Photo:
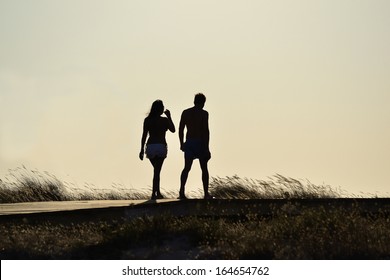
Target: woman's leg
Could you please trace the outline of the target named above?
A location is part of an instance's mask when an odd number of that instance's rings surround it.
[[[153,182],[152,193],[152,199],[156,199],[158,197],[156,196],[161,196],[160,189],[160,175],[163,163],[165,159],[166,158],[159,157],[155,157],[151,159],[150,160],[154,168]]]

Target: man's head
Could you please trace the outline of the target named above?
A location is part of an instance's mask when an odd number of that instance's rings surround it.
[[[203,107],[206,101],[206,98],[204,94],[200,93],[199,93],[195,95],[194,102],[195,106],[198,106]]]

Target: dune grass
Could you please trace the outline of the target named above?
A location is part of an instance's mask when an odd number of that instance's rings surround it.
[[[257,180],[245,178],[241,178],[237,175],[223,178],[217,177],[212,178],[210,185],[210,188],[213,195],[219,198],[234,199],[277,199],[296,198],[300,199],[323,198],[337,198],[342,196],[346,192],[341,190],[342,189],[337,190],[327,185],[316,185],[307,180],[303,181],[277,174],[268,180]]]
[[[108,188],[99,188],[91,184],[86,183],[80,186],[72,182],[62,181],[55,176],[45,171],[41,172],[37,170],[29,170],[24,167],[9,170],[9,173],[4,180],[0,180],[0,203],[34,202],[43,201],[63,201],[86,200],[115,200],[138,199],[147,199],[149,196],[146,191],[139,191],[122,186],[118,184],[113,184]]]
[[[55,176],[47,172],[42,172],[35,170],[27,170],[24,166],[10,171],[4,180],[0,180],[0,203],[34,202],[39,201],[62,201],[85,200],[115,200],[138,199],[149,199],[150,190],[136,190],[117,184],[113,184],[107,188],[98,188],[93,185],[86,183],[80,186],[73,183],[60,180]],[[308,181],[304,181],[291,178],[277,174],[268,180],[257,180],[232,176],[223,178],[219,177],[212,177],[210,181],[210,192],[216,197],[222,199],[263,199],[306,198],[336,198],[342,196],[343,191],[333,189],[332,187],[324,185],[315,185]],[[201,189],[189,196],[194,198],[204,196]],[[178,194],[173,192],[163,193],[168,198],[175,198]]]

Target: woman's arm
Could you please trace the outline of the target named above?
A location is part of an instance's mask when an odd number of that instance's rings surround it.
[[[141,149],[139,155],[139,157],[142,161],[144,157],[144,149],[146,141],[146,140],[148,133],[147,124],[146,126],[146,121],[145,119],[143,126],[143,131],[141,141]]]
[[[171,115],[169,110],[165,110],[165,112],[164,112],[168,119],[168,128],[173,134],[175,131],[175,126],[171,118]]]

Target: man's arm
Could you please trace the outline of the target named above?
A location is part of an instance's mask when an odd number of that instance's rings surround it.
[[[179,131],[178,131],[180,143],[180,148],[183,152],[184,148],[183,146],[184,144],[184,129],[186,124],[185,119],[185,113],[184,110],[181,116],[179,127]]]
[[[209,115],[207,111],[205,111],[205,115],[203,127],[204,128],[203,135],[204,142],[206,143],[206,146],[209,152],[209,142],[210,138],[209,125]]]

